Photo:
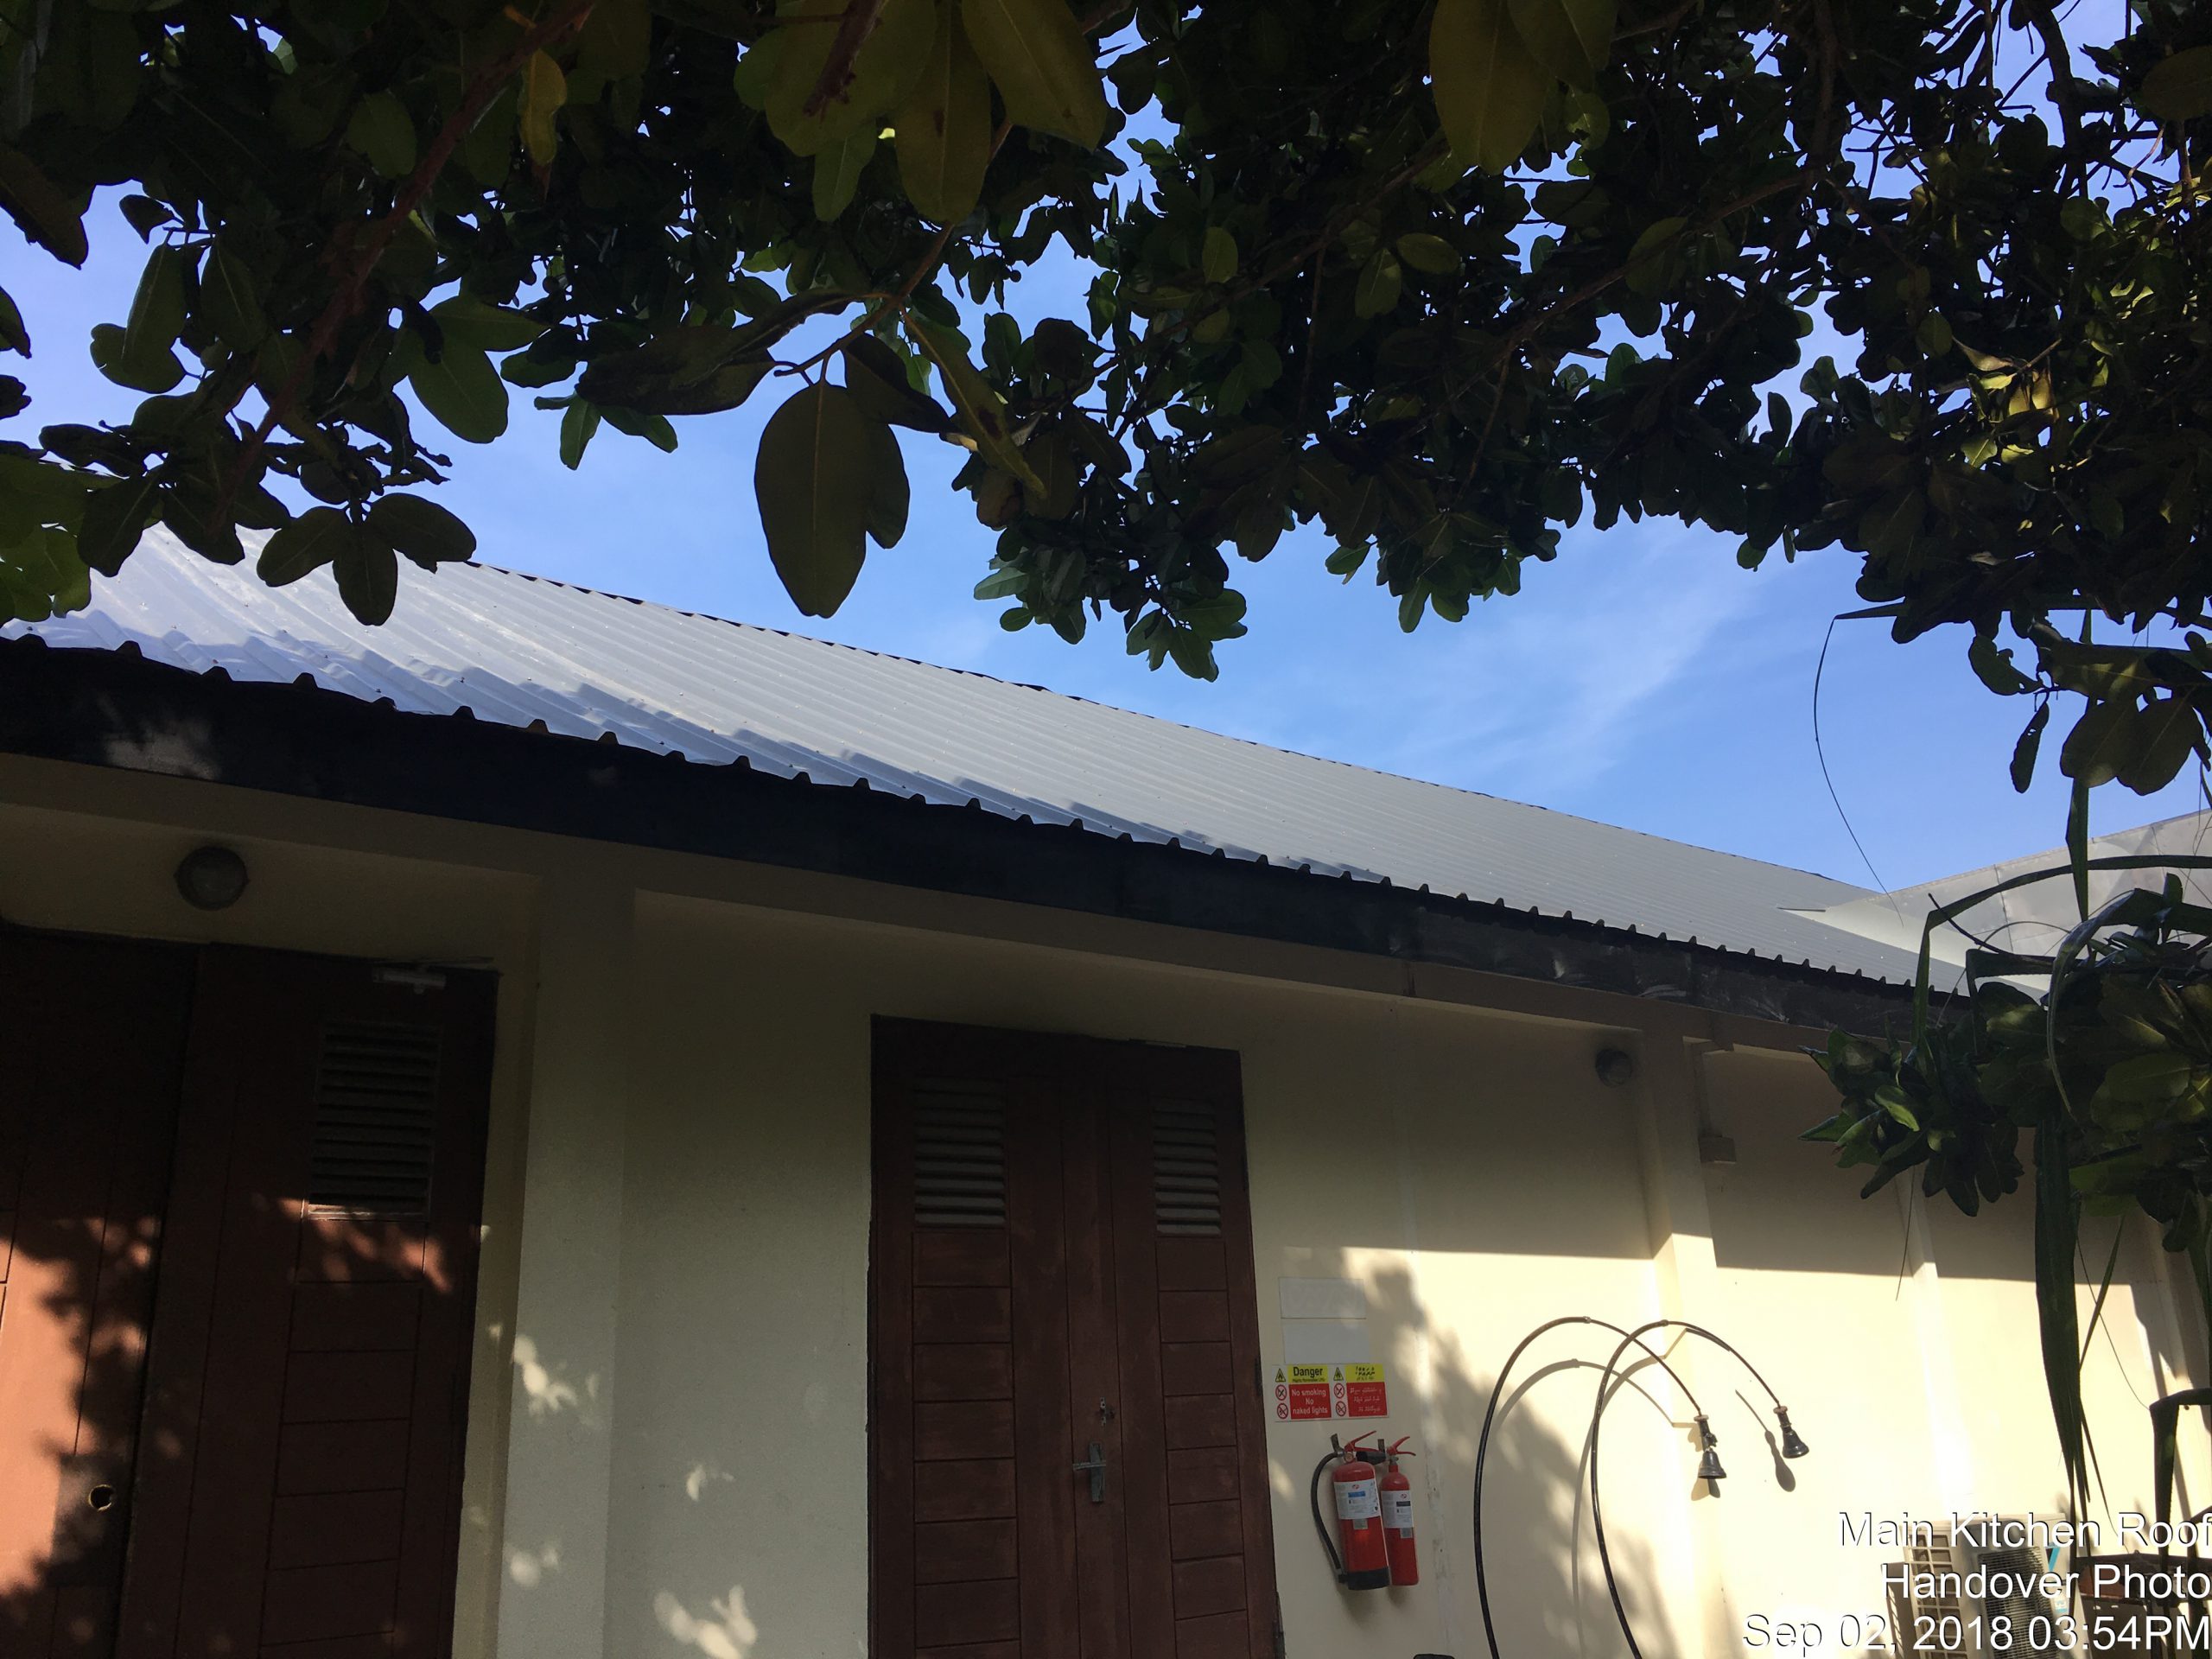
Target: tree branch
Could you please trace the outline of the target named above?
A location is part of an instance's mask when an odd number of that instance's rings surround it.
[[[357,243],[340,236],[334,240],[333,257],[346,257],[351,263],[308,334],[304,349],[289,373],[270,396],[267,410],[242,445],[219,485],[213,516],[218,523],[226,522],[240,481],[258,460],[276,425],[291,413],[321,359],[327,355],[340,330],[359,311],[369,278],[392,241],[425,200],[461,143],[505,85],[537,53],[569,37],[587,22],[595,0],[566,0],[552,14],[534,25],[470,81],[457,108],[437,134],[397,195],[392,208]]]
[[[2029,0],[2020,7],[2042,41],[2050,73],[2049,95],[2059,115],[2066,142],[2068,174],[2081,168],[2081,125],[2076,80],[2072,70],[2069,49],[2059,20],[2048,0]]]
[[[853,79],[853,66],[859,52],[874,31],[888,0],[849,0],[815,86],[802,108],[806,116],[817,116],[828,103],[842,97]]]

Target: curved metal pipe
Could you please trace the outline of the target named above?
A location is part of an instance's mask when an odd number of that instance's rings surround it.
[[[1666,1358],[1642,1340],[1652,1331],[1676,1329],[1711,1342],[1736,1359],[1765,1393],[1778,1413],[1785,1410],[1779,1396],[1750,1360],[1732,1344],[1702,1325],[1680,1319],[1653,1319],[1630,1332],[1607,1320],[1577,1315],[1552,1319],[1534,1330],[1517,1344],[1498,1375],[1478,1439],[1472,1494],[1472,1540],[1479,1605],[1490,1659],[1502,1659],[1487,1592],[1486,1564],[1483,1547],[1483,1500],[1487,1450],[1497,1413],[1512,1370],[1526,1350],[1548,1332],[1569,1325],[1588,1325],[1609,1331],[1622,1338],[1606,1363],[1593,1405],[1589,1436],[1592,1515],[1600,1564],[1620,1629],[1634,1659],[1643,1659],[1622,1601],[1604,1530],[1599,1480],[1599,1442],[1603,1414],[1623,1356],[1633,1346],[1659,1365],[1681,1390],[1700,1422],[1707,1417],[1693,1389]]]
[[[1479,1435],[1473,1473],[1472,1514],[1473,1553],[1480,1612],[1491,1659],[1501,1659],[1487,1588],[1486,1566],[1483,1545],[1483,1501],[1487,1451],[1500,1401],[1505,1397],[1507,1382],[1514,1368],[1528,1348],[1548,1332],[1573,1324],[1598,1326],[1630,1341],[1637,1341],[1636,1335],[1609,1321],[1580,1315],[1557,1318],[1535,1329],[1515,1348],[1498,1375]],[[1685,1381],[1663,1357],[1638,1342],[1649,1357],[1664,1370],[1696,1408],[1696,1397]]]

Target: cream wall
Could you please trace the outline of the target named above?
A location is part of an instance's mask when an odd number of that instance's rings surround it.
[[[1305,1506],[1319,1427],[1280,1425],[1270,1437],[1278,1575],[1291,1654],[1482,1652],[1466,1528],[1474,1439],[1497,1369],[1522,1334],[1549,1317],[1695,1318],[1744,1347],[1790,1403],[1815,1455],[1783,1471],[1767,1454],[1731,1363],[1693,1343],[1675,1354],[1722,1433],[1726,1498],[1691,1502],[1688,1406],[1649,1369],[1608,1412],[1604,1468],[1608,1529],[1647,1655],[1730,1653],[1745,1616],[1874,1609],[1879,1558],[1837,1547],[1838,1510],[2052,1506],[2022,1204],[1968,1224],[1936,1208],[1867,1202],[1796,1133],[1823,1112],[1825,1084],[1779,1031],[1589,994],[249,794],[213,785],[0,760],[0,916],[36,925],[495,965],[504,981],[456,1652],[469,1659],[607,1655],[772,1659],[864,1652],[868,1021],[876,1014],[1199,1044],[1243,1053],[1263,1350],[1281,1354],[1281,1280],[1355,1280],[1370,1302],[1363,1338],[1391,1370],[1393,1433],[1412,1433],[1426,1582],[1417,1591],[1345,1598],[1325,1582]],[[1508,1653],[1617,1652],[1576,1480],[1601,1338],[1560,1332],[1529,1355],[1493,1450],[1489,1506],[1492,1600]],[[2172,1384],[2180,1344],[2159,1252],[2131,1238],[2088,1385],[2114,1502],[2149,1466],[2136,1399]],[[176,857],[210,837],[245,852],[255,884],[236,912],[188,912],[168,883]],[[1637,1055],[1636,1083],[1607,1089],[1591,1065],[1601,1042]],[[1701,1126],[1735,1138],[1732,1168],[1698,1163]]]

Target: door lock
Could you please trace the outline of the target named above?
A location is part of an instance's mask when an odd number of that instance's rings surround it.
[[[1088,1460],[1073,1465],[1073,1472],[1089,1475],[1089,1500],[1095,1504],[1103,1504],[1105,1495],[1105,1479],[1107,1465],[1101,1443],[1094,1441],[1088,1445]]]

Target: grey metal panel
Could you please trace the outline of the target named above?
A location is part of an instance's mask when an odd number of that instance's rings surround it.
[[[150,659],[244,680],[283,683],[306,676],[326,688],[413,712],[448,714],[465,706],[480,719],[621,743],[717,765],[741,759],[770,773],[888,791],[1117,835],[1461,896],[1896,981],[1912,977],[1910,953],[1822,923],[1813,913],[1866,896],[1853,885],[1491,797],[1271,748],[1026,686],[635,601],[479,564],[406,575],[391,621],[365,628],[346,613],[327,571],[272,591],[244,568],[208,565],[157,530],[84,612],[30,627],[54,647],[113,650],[132,643]]]

